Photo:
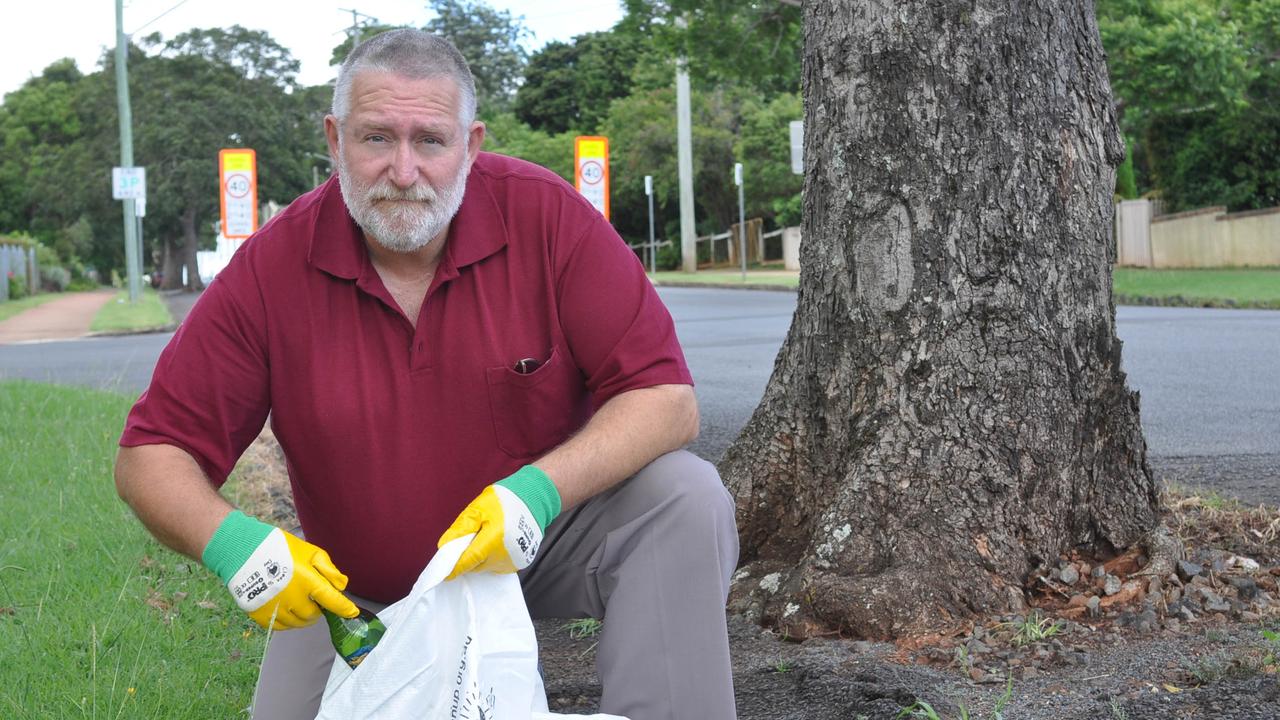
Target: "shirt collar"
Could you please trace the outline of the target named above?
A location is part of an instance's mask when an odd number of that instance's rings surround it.
[[[501,250],[508,243],[508,230],[502,213],[489,187],[488,177],[482,168],[487,153],[481,153],[468,176],[463,202],[451,223],[441,263],[456,269],[475,263]],[[335,174],[313,192],[317,207],[314,226],[311,235],[308,261],[317,268],[337,277],[353,280],[360,278],[369,261],[363,232],[348,212]]]

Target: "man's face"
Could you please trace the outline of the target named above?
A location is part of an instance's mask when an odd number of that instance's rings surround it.
[[[350,212],[369,238],[390,250],[404,252],[416,250],[443,235],[461,203],[467,175],[484,139],[484,124],[475,121],[466,129],[459,124],[459,91],[450,78],[411,79],[387,72],[364,71],[353,77],[350,112],[341,125],[332,115],[324,119],[331,152],[337,160],[341,193]]]

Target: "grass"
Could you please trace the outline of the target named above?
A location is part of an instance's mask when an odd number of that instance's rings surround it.
[[[1115,268],[1113,277],[1116,304],[1162,304],[1191,306],[1256,307],[1280,309],[1280,269],[1219,269],[1163,270],[1127,268]],[[799,283],[799,273],[765,273],[749,268],[745,284],[741,272],[734,270],[701,271],[694,273],[664,271],[651,275],[657,285],[771,286],[797,288]]]
[[[160,547],[117,498],[111,476],[117,439],[132,399],[118,394],[17,381],[0,382],[0,584],[0,718],[241,718],[249,704],[264,646],[264,634],[238,610],[218,580],[196,563]]]
[[[763,274],[757,271],[749,270],[744,284],[741,271],[718,271],[700,271],[696,273],[672,272],[658,272],[651,276],[657,285],[680,285],[699,284],[721,285],[726,287],[743,286],[759,286],[763,285],[793,288],[798,287],[799,281],[798,273],[778,274]]]
[[[93,319],[90,330],[94,332],[133,332],[168,328],[174,324],[173,317],[160,297],[152,288],[144,288],[136,303],[128,302],[128,291],[123,291],[114,299],[106,304]]]
[[[1280,269],[1191,269],[1181,270],[1116,268],[1114,272],[1114,290],[1117,303],[1136,302],[1143,298],[1149,298],[1169,304],[1260,307],[1280,309]]]
[[[1043,617],[1037,612],[1033,612],[1020,623],[1009,624],[1014,631],[1011,641],[1014,646],[1019,647],[1042,641],[1058,635],[1064,628],[1065,624],[1051,618]]]
[[[595,637],[598,635],[603,626],[602,621],[594,618],[582,618],[563,624],[562,629],[567,630],[571,639],[577,640]]]
[[[57,293],[42,293],[33,296],[29,296],[18,300],[9,300],[4,302],[0,302],[0,321],[8,319],[24,311],[38,306],[63,296]]]

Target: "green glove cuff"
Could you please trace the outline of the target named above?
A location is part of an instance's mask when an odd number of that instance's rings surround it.
[[[561,512],[561,498],[556,488],[548,476],[541,469],[527,464],[511,475],[495,483],[506,488],[515,494],[529,509],[538,523],[541,530],[545,532],[546,528]]]
[[[202,562],[226,583],[230,583],[232,578],[257,548],[275,528],[271,525],[248,516],[239,510],[233,510],[223,521],[213,535],[202,554]]]

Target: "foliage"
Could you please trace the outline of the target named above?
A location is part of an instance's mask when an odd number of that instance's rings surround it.
[[[573,163],[574,132],[565,132],[553,135],[529,127],[510,113],[502,113],[490,118],[486,123],[485,149],[534,162],[555,172],[571,184],[574,178]]]
[[[39,265],[40,285],[41,289],[47,292],[62,292],[67,290],[71,281],[71,274],[67,269],[58,265],[43,265]]]
[[[1129,200],[1138,199],[1138,194],[1132,152],[1127,152],[1124,161],[1117,169],[1115,194],[1123,199]]]
[[[746,216],[770,218],[780,213],[785,213],[787,222],[778,221],[779,225],[799,225],[798,209],[800,193],[803,186],[803,176],[791,172],[789,122],[803,119],[803,109],[800,97],[792,93],[781,93],[767,103],[749,98],[744,105],[741,129],[734,153],[743,166],[745,195],[747,203]]]
[[[8,273],[8,298],[10,301],[17,300],[21,300],[29,296],[29,292],[28,283],[23,275],[10,271]]]
[[[528,58],[521,43],[531,36],[524,24],[522,16],[513,17],[508,10],[496,10],[481,0],[429,0],[427,8],[436,15],[424,26],[426,31],[449,38],[467,60],[475,80],[478,107],[486,113],[498,113],[509,109]]]
[[[664,58],[687,57],[691,79],[700,87],[709,88],[727,83],[745,86],[766,96],[799,90],[802,46],[801,10],[798,5],[773,0],[623,0],[627,15],[614,30],[651,38],[654,48]],[[668,71],[665,76],[669,83],[671,75]]]
[[[592,134],[606,116],[611,101],[628,96],[631,89],[631,74],[640,52],[640,41],[631,36],[613,32],[594,32],[575,37],[571,44],[553,41],[532,56],[526,69],[524,81],[516,93],[514,109],[516,116],[533,128],[553,133],[575,130],[580,134]]]
[[[1108,55],[1113,89],[1117,98],[1121,124],[1127,136],[1133,138],[1138,191],[1160,190],[1173,210],[1220,204],[1235,210],[1280,205],[1280,32],[1280,0],[1101,0],[1098,4],[1099,26]]]
[[[203,241],[210,242],[217,209],[216,152],[223,147],[252,146],[259,155],[259,199],[289,200],[310,186],[313,157],[326,151],[318,123],[327,101],[296,87],[297,62],[265,33],[234,27],[186,32],[168,41],[154,34],[128,47],[135,163],[148,169],[148,214],[143,226],[149,252],[144,252],[144,263],[166,256],[179,263]],[[84,76],[70,60],[59,61],[6,97],[0,109],[0,227],[25,230],[56,251],[62,265],[83,276],[83,264],[106,271],[124,267],[122,205],[110,198],[110,168],[120,163],[113,52],[102,58],[102,70]]]

